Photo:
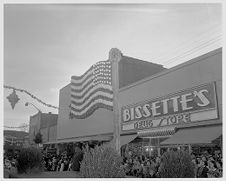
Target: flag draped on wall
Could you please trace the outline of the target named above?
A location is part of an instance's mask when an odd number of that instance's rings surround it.
[[[70,118],[74,118],[83,119],[89,116],[96,110],[99,108],[104,108],[112,111],[113,109],[113,101],[112,78],[112,74],[111,61],[107,60],[109,61],[101,61],[95,64],[85,73],[81,76],[72,76],[71,79],[71,93]]]

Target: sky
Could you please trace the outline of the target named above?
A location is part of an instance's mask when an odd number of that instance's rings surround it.
[[[4,85],[7,85],[26,90],[48,104],[59,106],[59,90],[70,83],[71,76],[76,75],[81,75],[93,64],[99,61],[107,60],[109,52],[111,48],[117,48],[121,50],[122,54],[128,56],[155,63],[162,64],[164,67],[169,68],[184,62],[218,48],[222,46],[222,12],[220,4],[164,4],[116,4],[112,5],[96,4],[47,4],[43,5],[37,4],[4,4],[4,59],[3,63],[4,73]],[[41,104],[24,93],[16,92],[20,99],[13,110],[6,97],[13,92],[12,90],[4,89],[4,126],[19,126],[25,123],[29,124],[29,117],[37,113],[37,110],[31,106],[25,106],[26,101],[32,103],[43,112],[47,112],[58,113],[58,110],[47,107]]]

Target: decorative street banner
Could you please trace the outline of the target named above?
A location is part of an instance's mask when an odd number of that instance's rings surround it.
[[[8,96],[7,97],[7,98],[11,105],[11,106],[13,110],[15,106],[18,101],[20,100],[18,96],[17,95],[15,90],[13,90],[13,92]]]
[[[48,104],[44,102],[29,92],[23,89],[21,89],[11,86],[4,85],[4,88],[8,89],[12,89],[13,91],[7,98],[10,103],[12,107],[13,110],[15,106],[18,101],[20,100],[16,93],[16,91],[22,92],[27,94],[28,95],[33,99],[34,99],[45,106],[50,107],[56,109],[57,109],[59,108],[50,104]]]
[[[196,87],[195,87],[162,97],[138,103],[134,105],[130,105],[122,108],[122,131],[131,130],[136,130],[145,129],[153,127],[157,127],[173,125],[178,124],[185,124],[196,121],[207,120],[212,119],[216,119],[218,115],[217,112],[217,103],[216,98],[215,83],[210,83]]]

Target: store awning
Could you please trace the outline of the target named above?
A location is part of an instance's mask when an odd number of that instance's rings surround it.
[[[159,144],[161,144],[161,145],[186,144],[209,144],[220,136],[221,136],[222,132],[222,126],[207,126],[209,127],[204,127],[188,128],[179,130],[172,136],[168,139]]]
[[[160,128],[146,131],[142,131],[138,132],[138,137],[145,137],[152,138],[163,137],[167,137],[173,135],[175,133],[175,129],[177,128],[173,127],[163,127],[165,128]]]
[[[135,139],[138,135],[136,134],[132,134],[134,135],[126,135],[120,136],[120,145],[122,146],[129,143],[130,142]]]
[[[80,137],[74,138],[70,138],[62,140],[58,140],[44,143],[42,144],[58,144],[62,143],[61,144],[65,143],[76,142],[92,141],[109,141],[113,139],[113,136],[111,135],[98,135],[94,136]]]

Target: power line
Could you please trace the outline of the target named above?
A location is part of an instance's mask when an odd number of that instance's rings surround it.
[[[165,59],[174,52],[180,52],[187,48],[189,48],[193,46],[199,42],[203,42],[203,40],[208,40],[205,38],[210,38],[212,36],[216,34],[221,34],[221,29],[219,25],[215,25],[213,28],[209,29],[208,28],[208,32],[205,31],[195,35],[196,36],[191,36],[186,39],[185,41],[181,42],[175,46],[171,44],[167,47],[162,48],[165,49],[172,49],[174,50],[167,53],[162,56],[154,58],[153,59],[161,60]],[[171,47],[174,46],[173,48]]]
[[[219,41],[221,38],[220,36],[219,38],[210,40],[195,47],[194,47],[191,49],[182,53],[182,54],[176,56],[169,59],[168,61],[164,62],[164,65],[168,65],[174,62],[178,61],[183,58],[189,55],[196,53],[201,50],[202,50],[206,47],[208,47],[208,46],[213,44],[219,42]],[[179,58],[181,59],[178,59]]]
[[[192,44],[188,47],[187,48],[191,49],[190,48],[190,47],[194,47],[194,44],[196,46],[200,46],[197,44],[201,44],[205,42],[206,42],[215,38],[217,38],[222,35],[218,35],[211,38],[205,39],[200,39],[200,38],[193,40]],[[186,46],[190,45],[188,44],[186,44]],[[185,48],[184,50],[186,50]]]
[[[205,50],[206,47],[210,47],[210,44],[208,44],[202,47],[204,48],[197,51],[192,51],[192,52],[180,55],[181,56],[176,58],[178,59],[172,60],[168,63],[163,65],[165,65],[166,66],[176,62],[180,62],[181,61],[185,58],[190,59],[188,57],[192,55],[193,55],[197,54],[195,55],[199,56],[202,54],[203,54],[207,53],[205,52],[202,53],[200,52],[204,51],[202,50]],[[219,43],[217,42],[212,42],[211,45],[216,44],[214,43]],[[197,53],[201,53],[199,54]],[[215,48],[216,50],[216,47]]]
[[[164,62],[164,60],[169,58],[171,56],[175,54],[180,54],[176,56],[182,55],[180,53],[186,50],[186,51],[190,49],[190,47],[196,46],[199,42],[199,44],[204,42],[211,38],[210,37],[214,38],[220,34],[221,37],[221,30],[220,26],[216,24],[212,29],[207,32],[206,31],[194,36],[190,36],[187,40],[182,42],[178,44],[177,43],[177,47],[175,47],[174,44],[170,45],[172,51],[168,51],[165,53],[163,52],[164,55],[159,57],[159,56],[155,58],[152,59],[158,60],[154,62]],[[193,39],[192,38],[192,37],[196,39],[195,40]],[[171,47],[173,46],[176,48],[173,48]],[[167,49],[166,47],[163,49]],[[173,56],[172,58],[174,58]]]

